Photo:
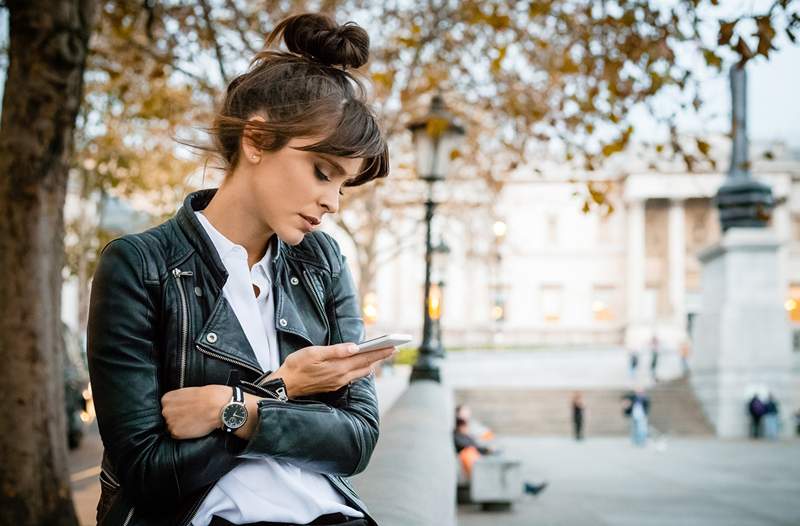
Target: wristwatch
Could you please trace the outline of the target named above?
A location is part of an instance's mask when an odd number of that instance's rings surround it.
[[[220,415],[221,416],[222,428],[226,433],[231,433],[240,428],[246,423],[248,416],[248,411],[244,403],[244,395],[241,389],[238,385],[234,385],[232,399],[222,409]]]

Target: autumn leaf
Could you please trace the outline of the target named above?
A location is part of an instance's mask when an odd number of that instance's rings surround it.
[[[723,46],[729,44],[733,36],[733,31],[739,19],[731,21],[720,21],[719,25],[718,40],[718,45]]]
[[[708,66],[713,67],[717,69],[720,69],[722,65],[722,59],[713,51],[709,49],[703,49],[703,56]]]

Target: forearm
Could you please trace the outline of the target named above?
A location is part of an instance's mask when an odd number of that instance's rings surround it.
[[[258,408],[252,423],[248,422],[250,429],[242,431],[242,436],[249,436],[249,441],[241,455],[248,458],[269,457],[287,461],[316,472],[350,476],[365,469],[378,438],[378,411],[372,378],[365,378],[353,383],[348,403],[340,408],[335,408],[319,402],[301,401],[282,402],[272,399],[255,400]]]

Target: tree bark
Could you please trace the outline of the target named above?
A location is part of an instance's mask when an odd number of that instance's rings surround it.
[[[94,0],[6,0],[9,16],[9,39],[8,66],[0,124],[0,267],[3,273],[0,283],[0,421],[0,525],[77,525],[77,520],[71,499],[67,455],[63,376],[63,343],[60,312],[64,235],[63,211],[66,189],[68,160],[71,153],[75,122],[83,92],[83,75],[96,8]]]

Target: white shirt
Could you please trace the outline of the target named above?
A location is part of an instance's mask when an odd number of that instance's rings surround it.
[[[346,505],[345,500],[321,474],[306,470],[289,463],[267,457],[259,459],[248,459],[220,478],[201,504],[192,521],[192,526],[207,526],[214,514],[236,524],[264,521],[306,524],[323,514],[340,513],[353,517],[363,517],[362,513]],[[223,287],[223,295],[231,306],[263,370],[276,370],[279,365],[277,338],[274,320],[274,304],[272,296],[271,246],[266,252],[263,258],[249,269],[245,247],[235,244],[219,232],[201,212],[194,212],[213,243],[228,274],[228,278]],[[258,286],[259,292],[256,298],[253,285]]]

